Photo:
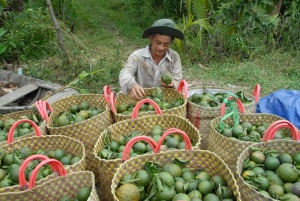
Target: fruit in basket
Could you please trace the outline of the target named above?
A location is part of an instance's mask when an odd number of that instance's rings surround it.
[[[72,104],[69,109],[69,110],[61,112],[61,113],[54,117],[53,124],[54,127],[61,127],[69,125],[83,121],[93,117],[103,112],[105,110],[93,107],[86,101],[83,101],[78,104]]]
[[[293,161],[292,157],[300,154],[299,152],[292,154],[286,152],[282,152],[275,150],[259,150],[258,148],[254,148],[251,152],[249,158],[244,162],[242,174],[242,177],[246,183],[250,184],[254,189],[260,192],[266,196],[271,197],[275,199],[286,200],[299,200],[300,192],[300,181],[299,183],[300,176],[297,164]],[[247,165],[254,157],[251,157],[253,153],[259,153],[259,158],[265,158],[264,163],[255,163],[254,161],[255,167]],[[250,170],[255,173],[250,176],[252,177],[247,177],[243,176],[247,174]],[[264,157],[260,156],[263,152]],[[258,161],[262,162],[262,159]],[[254,158],[257,159],[257,157]]]
[[[134,184],[126,183],[118,188],[116,192],[116,197],[117,197],[119,201],[139,201],[140,197],[140,192],[139,188],[135,185]]]
[[[188,97],[188,100],[203,107],[220,107],[224,100],[226,98],[233,95],[231,94],[233,93],[225,92],[221,92],[213,93],[205,89],[204,88],[203,92],[196,92],[192,94],[192,95]],[[240,91],[234,94],[235,95],[240,99],[242,103],[250,103],[251,101],[250,99],[246,97],[243,91]]]
[[[199,170],[197,171],[184,166],[190,162],[188,161],[183,161],[176,159],[175,160],[162,164],[151,162],[146,162],[143,169],[124,175],[121,179],[120,185],[116,191],[116,195],[118,195],[118,191],[125,185],[130,184],[140,188],[140,193],[144,192],[144,200],[154,200],[177,201],[181,200],[188,201],[208,200],[207,201],[219,200],[219,201],[228,199],[234,201],[235,199],[233,193],[227,185],[226,181],[222,175],[211,175],[203,170]],[[142,170],[147,171],[151,179],[148,184],[142,186],[138,184],[138,180],[133,179],[131,175],[133,175]],[[202,172],[204,173],[201,181],[196,179]]]
[[[91,190],[92,190],[91,187],[88,187],[84,186],[80,188],[77,192],[76,197],[73,197],[69,195],[64,195],[57,200],[58,201],[87,201],[90,196]]]

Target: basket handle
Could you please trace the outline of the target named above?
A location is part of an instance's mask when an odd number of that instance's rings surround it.
[[[112,112],[116,114],[117,112],[115,106],[116,100],[115,95],[112,91],[109,96],[109,104],[108,104],[110,107],[112,111]]]
[[[259,99],[261,88],[259,84],[256,84],[253,91],[253,95],[255,98],[255,102],[257,103]]]
[[[156,152],[156,148],[157,144],[156,143],[151,137],[147,136],[135,136],[137,137],[133,137],[126,145],[123,151],[122,158],[123,163],[124,161],[129,159],[130,158],[129,153],[130,153],[130,149],[132,148],[135,143],[142,140],[148,143],[149,145],[150,143],[150,145],[153,150],[155,154]]]
[[[240,113],[244,113],[245,111],[244,107],[241,101],[239,100],[241,99],[236,99],[237,104],[240,111]],[[223,115],[224,117],[226,106],[226,104],[223,102],[221,106],[221,113],[220,111],[222,117]],[[234,98],[231,96],[226,99],[231,100]]]
[[[190,140],[187,134],[183,131],[177,128],[169,128],[168,130],[164,132],[164,133],[160,139],[157,144],[156,151],[155,153],[158,153],[160,150],[162,144],[166,136],[168,136],[170,134],[174,133],[178,133],[182,135],[185,142],[185,149],[188,150],[192,150],[192,145]]]
[[[7,139],[7,144],[9,144],[14,140],[13,136],[14,138],[14,132],[17,126],[22,123],[30,123],[33,127],[35,131],[36,136],[42,136],[41,130],[40,129],[32,120],[26,119],[22,119],[18,121],[13,124],[9,131]]]
[[[63,165],[62,163],[55,159],[47,159],[43,161],[36,166],[31,175],[29,181],[28,189],[32,189],[35,185],[36,181],[36,177],[38,172],[43,165],[47,164],[51,165],[51,164],[56,166],[56,171],[58,171],[60,177],[61,176],[65,176],[67,174],[66,170]]]
[[[46,156],[41,154],[35,154],[37,155],[33,155],[25,159],[22,163],[19,170],[19,180],[20,188],[23,190],[27,189],[28,186],[25,175],[25,170],[28,164],[33,160],[39,159],[41,160],[45,160],[50,159]],[[51,167],[53,172],[57,172],[57,168],[56,164],[49,164]]]
[[[269,140],[273,140],[274,138],[275,133],[280,129],[283,128],[289,128],[291,130],[292,134],[292,139],[297,141],[300,140],[300,135],[296,127],[290,122],[286,120],[278,120],[271,124],[266,130],[264,135],[262,139],[263,142],[265,142]]]
[[[111,91],[109,85],[105,85],[103,88],[104,98],[107,104],[109,104]]]
[[[188,85],[187,83],[183,78],[179,83],[177,90],[180,94],[181,93],[183,92],[184,94],[184,98],[187,99],[188,97]]]
[[[139,101],[134,108],[132,114],[131,119],[133,119],[137,118],[138,114],[138,112],[141,106],[145,103],[149,103],[154,106],[155,110],[156,110],[156,114],[160,114],[160,115],[162,114],[162,110],[160,108],[157,103],[150,99],[144,99],[140,101]]]
[[[45,121],[46,119],[47,124],[50,121],[47,110],[47,106],[50,112],[53,112],[53,109],[49,103],[49,102],[42,100],[37,101],[35,103],[36,107],[38,110],[41,116]]]

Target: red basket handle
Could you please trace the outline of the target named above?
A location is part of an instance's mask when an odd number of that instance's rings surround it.
[[[257,103],[259,99],[261,88],[259,84],[256,84],[253,91],[253,95],[255,98],[255,102]]]
[[[187,99],[188,97],[188,85],[186,81],[182,79],[179,83],[177,90],[177,91],[181,93],[184,92],[184,98]]]
[[[112,91],[109,96],[110,101],[109,99],[109,105],[113,113],[114,111],[115,115],[117,112],[115,106],[116,100],[115,95]]]
[[[290,122],[286,120],[278,120],[271,124],[266,130],[264,135],[262,139],[263,142],[265,142],[269,140],[273,140],[274,138],[275,133],[280,129],[283,128],[289,128],[291,130],[292,134],[292,139],[297,141],[300,140],[300,135],[296,127]]]
[[[27,166],[31,161],[36,159],[45,160],[50,159],[46,156],[41,154],[35,154],[37,155],[33,155],[25,159],[22,163],[19,170],[19,180],[20,188],[23,190],[27,189],[28,186],[27,183],[25,175],[25,170]],[[51,167],[53,172],[57,172],[57,166],[54,164],[50,164]]]
[[[40,101],[36,101],[35,106],[36,104],[36,107],[38,110],[41,116],[45,121],[46,119],[47,124],[50,121],[47,110],[47,106],[50,112],[53,112],[53,109],[49,103],[49,102],[42,100],[38,100]]]
[[[156,143],[151,137],[147,136],[135,136],[137,137],[133,137],[126,145],[123,151],[122,158],[123,163],[124,161],[129,159],[130,157],[129,152],[130,154],[130,150],[135,143],[142,140],[148,142],[146,143],[150,144],[150,145],[153,150],[155,154],[156,152],[156,148],[157,144]]]
[[[18,121],[13,124],[9,131],[7,139],[7,144],[9,144],[13,141],[14,137],[14,132],[17,126],[22,123],[30,123],[33,127],[35,131],[36,136],[42,136],[41,130],[40,129],[32,120],[26,119],[22,119]]]
[[[244,107],[241,101],[239,100],[241,99],[236,99],[237,104],[240,111],[240,113],[244,113],[245,111]],[[224,117],[226,106],[226,104],[224,103],[222,103],[221,108],[221,113],[220,111],[222,117],[223,115]],[[231,100],[234,98],[231,96],[226,99]]]
[[[160,108],[157,104],[157,103],[150,99],[144,99],[140,101],[139,101],[134,108],[132,114],[131,119],[133,119],[137,118],[138,114],[138,112],[141,106],[145,103],[149,103],[154,106],[155,110],[156,110],[156,114],[160,114],[160,115],[162,114],[162,110]]]
[[[48,164],[50,165],[51,164],[56,166],[56,171],[58,171],[60,177],[61,176],[65,176],[67,174],[66,170],[63,165],[62,163],[55,159],[47,159],[43,161],[36,166],[31,175],[29,181],[28,189],[32,189],[35,185],[36,181],[36,177],[38,172],[43,165]]]
[[[185,149],[188,150],[192,150],[192,145],[190,140],[187,134],[183,131],[177,128],[169,128],[168,130],[164,132],[164,133],[160,139],[157,144],[156,151],[155,153],[158,153],[160,150],[162,144],[166,136],[168,136],[170,134],[174,133],[178,133],[182,135],[185,142]]]
[[[107,104],[109,104],[111,91],[109,85],[105,85],[103,88],[104,98]]]

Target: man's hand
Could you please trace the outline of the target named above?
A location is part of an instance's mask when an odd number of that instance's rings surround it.
[[[171,84],[168,85],[161,81],[161,86],[167,88],[173,88],[174,87],[174,83],[172,80]]]
[[[135,85],[131,88],[130,93],[132,98],[134,99],[141,100],[145,94],[145,92],[143,88],[139,85]]]

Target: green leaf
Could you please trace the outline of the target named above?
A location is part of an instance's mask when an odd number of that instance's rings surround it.
[[[86,78],[90,73],[88,73],[85,71],[84,71],[80,73],[79,76],[80,80],[82,80]]]
[[[4,53],[6,51],[7,47],[7,46],[0,45],[0,54]]]

